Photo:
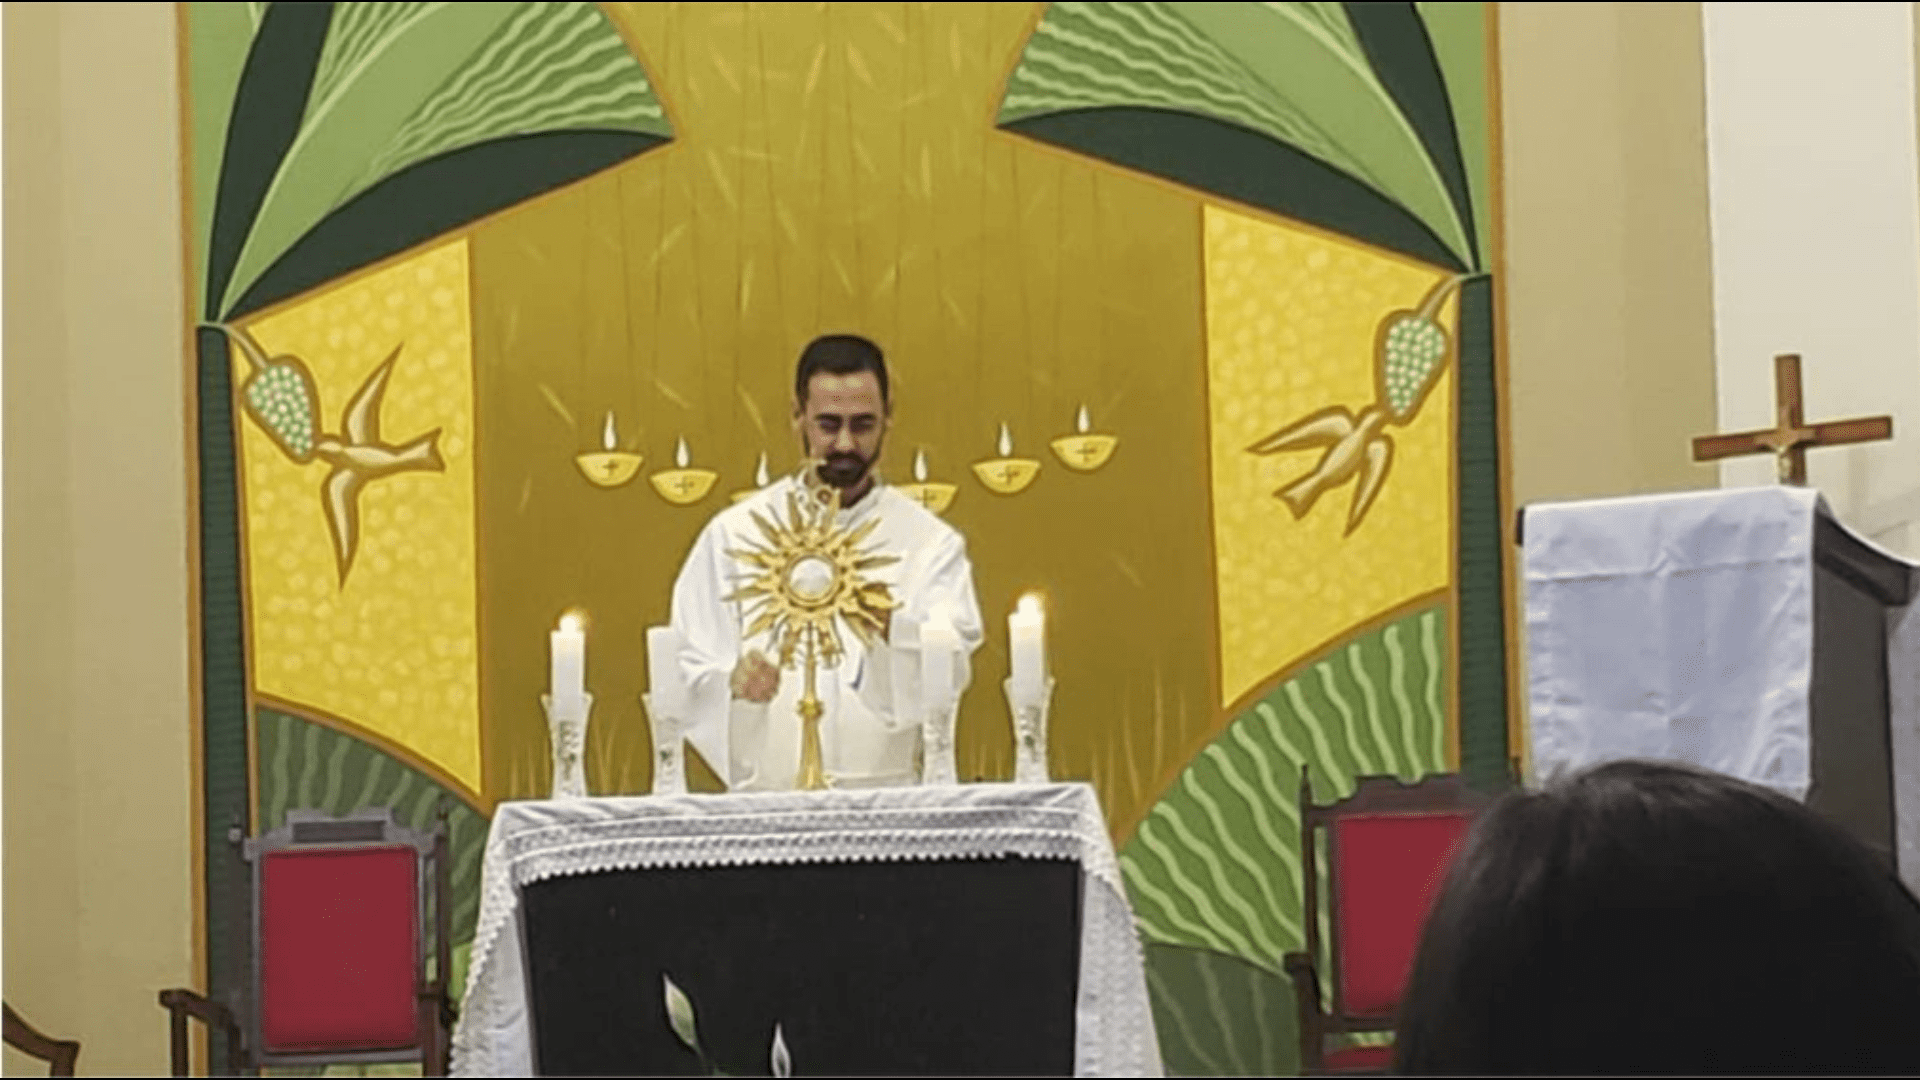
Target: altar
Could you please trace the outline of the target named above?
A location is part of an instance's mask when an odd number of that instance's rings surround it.
[[[1083,783],[920,786],[832,791],[573,799],[501,803],[484,854],[482,899],[452,1060],[454,1076],[633,1073],[770,1072],[783,1054],[795,1073],[1161,1075],[1139,941],[1095,791]],[[700,1053],[674,1032],[667,1005],[682,993]]]

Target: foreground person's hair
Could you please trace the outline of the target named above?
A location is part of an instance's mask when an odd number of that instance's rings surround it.
[[[1428,921],[1402,1005],[1396,1044],[1396,1069],[1411,1074],[1618,1073],[1712,1074],[1778,1072],[1920,1073],[1920,902],[1860,842],[1798,803],[1742,781],[1677,766],[1624,761],[1599,767],[1538,792],[1510,794],[1483,813],[1452,865]]]

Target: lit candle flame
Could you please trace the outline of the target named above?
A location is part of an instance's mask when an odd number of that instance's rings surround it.
[[[916,451],[913,469],[914,476],[917,483],[925,483],[927,479],[927,467],[924,449]]]
[[[1083,403],[1079,409],[1076,421],[1076,426],[1078,434],[1086,434],[1090,429],[1090,420],[1088,410]]]
[[[688,467],[690,460],[689,450],[685,439],[682,435],[678,441],[675,458],[677,467],[684,469]]]
[[[1010,457],[1012,452],[1012,442],[1007,424],[1003,422],[1000,428],[998,444],[999,453],[1002,458]]]
[[[1029,593],[1022,596],[1018,601],[1017,610],[1023,616],[1037,616],[1041,614],[1041,598],[1036,594]]]
[[[767,458],[764,451],[760,454],[755,474],[756,487],[766,487],[769,481]]]
[[[571,612],[564,613],[559,622],[559,629],[566,633],[577,633],[581,631],[583,622],[582,617],[576,612]]]
[[[616,432],[613,412],[609,411],[606,416],[603,432],[603,449],[610,453],[616,449]]]

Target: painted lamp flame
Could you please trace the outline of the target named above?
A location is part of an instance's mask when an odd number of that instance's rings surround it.
[[[900,487],[901,492],[918,502],[927,509],[937,514],[944,513],[951,504],[958,491],[954,484],[928,481],[929,471],[925,448],[916,449],[913,465],[914,482]]]
[[[1111,457],[1117,444],[1117,437],[1109,434],[1092,433],[1089,409],[1083,403],[1078,410],[1075,421],[1075,434],[1055,438],[1051,444],[1055,456],[1070,469],[1082,472],[1093,472],[1104,466]]]
[[[733,492],[730,496],[731,502],[737,503],[751,497],[758,491],[767,487],[770,482],[767,455],[763,450],[759,455],[754,474],[754,484],[752,488]]]
[[[1021,492],[1032,483],[1040,468],[1040,462],[1034,459],[1013,457],[1013,444],[1008,424],[1003,421],[1000,425],[998,440],[998,457],[974,463],[973,471],[981,483],[996,494],[1011,495]]]
[[[602,450],[595,452],[586,452],[576,455],[576,464],[585,478],[597,486],[611,488],[621,486],[636,476],[644,458],[638,454],[619,450],[614,413],[610,410],[606,413],[602,433]]]
[[[657,492],[670,503],[677,506],[690,506],[702,500],[711,490],[718,478],[717,472],[692,467],[690,450],[683,434],[677,440],[675,455],[675,468],[661,471],[651,475],[650,480]]]

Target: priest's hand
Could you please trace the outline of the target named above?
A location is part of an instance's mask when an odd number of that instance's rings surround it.
[[[730,680],[731,693],[734,698],[761,704],[769,703],[779,687],[779,668],[757,650],[746,654],[735,667]]]

